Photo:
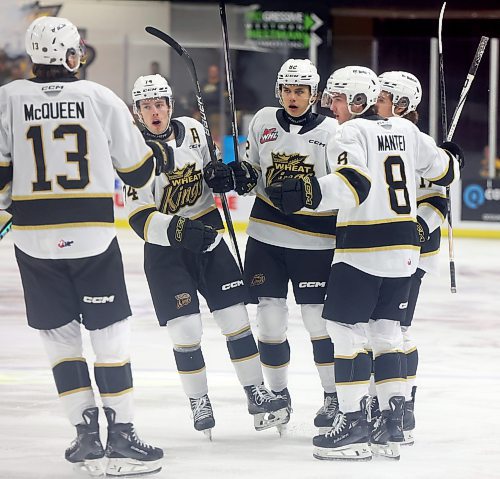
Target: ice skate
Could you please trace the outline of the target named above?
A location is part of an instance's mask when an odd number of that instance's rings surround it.
[[[366,402],[366,414],[370,433],[372,432],[375,426],[376,421],[380,417],[381,413],[377,396],[368,396]]]
[[[215,425],[215,422],[212,408],[209,397],[206,393],[205,395],[197,399],[189,398],[191,409],[192,410],[194,427],[197,431],[201,431],[212,441],[212,429]]]
[[[390,410],[383,410],[380,417],[376,421],[374,428],[371,432],[370,437],[371,449],[374,454],[379,456],[397,460],[400,460],[400,444],[404,441],[403,428],[403,417],[405,401],[403,396],[395,396],[389,399]]]
[[[334,419],[339,410],[337,392],[329,393],[324,392],[324,404],[318,411],[314,419],[314,426],[319,428],[319,435],[325,434],[331,429],[333,425]]]
[[[416,390],[416,386],[413,386],[411,395],[412,399],[409,401],[405,401],[403,420],[403,428],[404,440],[401,444],[402,446],[414,444],[414,439],[415,419],[414,410]]]
[[[145,443],[139,439],[132,423],[115,423],[116,412],[111,408],[103,407],[108,421],[108,436],[105,454],[108,459],[108,464],[106,470],[107,476],[129,476],[151,474],[161,471],[162,466],[163,450],[152,446]]]
[[[368,424],[366,418],[366,414],[362,407],[362,410],[345,414],[339,411],[335,417],[332,428],[326,434],[313,437],[313,443],[315,447],[313,454],[314,457],[321,460],[336,460],[367,461],[372,459],[372,454],[368,444],[369,434]]]
[[[82,416],[85,422],[76,426],[77,432],[77,436],[65,452],[65,457],[69,462],[73,463],[76,470],[83,472],[93,477],[104,477],[105,471],[103,461],[104,451],[99,434],[98,411],[98,407],[94,407],[83,410]]]
[[[289,421],[288,404],[288,399],[280,395],[276,395],[270,391],[262,384],[257,386],[253,385],[244,387],[248,402],[248,411],[254,418],[254,428],[259,431],[284,424]]]

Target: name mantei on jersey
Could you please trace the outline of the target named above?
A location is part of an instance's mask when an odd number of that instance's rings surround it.
[[[405,139],[404,135],[391,135],[377,135],[378,151],[395,151],[393,150],[406,151],[406,146]]]

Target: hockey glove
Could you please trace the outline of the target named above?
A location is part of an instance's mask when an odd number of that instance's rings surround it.
[[[461,147],[457,144],[453,142],[449,141],[445,141],[439,145],[439,147],[445,150],[458,160],[460,169],[464,168],[465,160],[464,153]]]
[[[258,173],[254,167],[249,163],[245,161],[240,162],[232,161],[228,165],[232,170],[234,175],[235,185],[234,189],[239,195],[243,195],[248,193],[256,186],[258,178]]]
[[[428,240],[430,236],[429,229],[429,228],[426,222],[422,217],[418,216],[417,217],[417,231],[419,239],[419,241],[421,244]]]
[[[300,210],[304,207],[315,210],[321,201],[322,197],[321,189],[318,181],[315,176],[306,176],[299,179],[286,179],[282,182],[272,184],[264,189],[272,203],[285,214],[290,214]]]
[[[175,248],[184,248],[196,253],[200,253],[206,251],[215,240],[217,236],[217,232],[213,227],[205,225],[200,221],[196,220],[191,220],[185,217],[174,215],[167,229],[167,236],[171,246]]]
[[[207,184],[213,191],[215,193],[225,193],[234,189],[234,178],[232,169],[226,164],[220,161],[215,162],[211,162],[206,165],[204,169],[204,177]]]
[[[152,149],[155,160],[155,173],[157,177],[162,173],[168,173],[173,171],[175,163],[174,162],[174,153],[172,147],[160,141],[156,140],[146,140],[146,144]]]

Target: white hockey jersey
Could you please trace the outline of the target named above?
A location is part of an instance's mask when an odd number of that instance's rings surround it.
[[[167,174],[163,173],[157,176],[152,184],[144,188],[138,189],[124,186],[124,199],[131,226],[138,235],[147,242],[164,246],[170,246],[166,232],[173,215],[177,215],[199,220],[223,233],[224,228],[220,214],[215,204],[214,197],[212,191],[204,181],[203,168],[211,159],[203,126],[197,120],[187,117],[182,117],[171,120],[176,138],[165,143],[173,148],[175,165],[173,171]]]
[[[250,123],[246,155],[246,160],[260,173],[257,184],[254,190],[256,197],[251,213],[247,232],[250,237],[265,243],[286,248],[319,250],[335,248],[335,231],[336,211],[330,210],[321,212],[305,209],[290,215],[286,215],[273,206],[264,189],[272,183],[288,178],[298,178],[314,175],[319,178],[329,174],[328,151],[333,148],[333,140],[338,124],[336,120],[317,114],[312,122],[304,126],[290,125],[285,119],[284,110],[280,108],[266,107],[257,112]]]
[[[115,169],[125,183],[139,187],[150,182],[154,168],[152,153],[141,136],[125,103],[109,89],[96,83],[71,77],[55,81],[17,80],[0,88],[0,209],[11,207],[13,218],[12,236],[17,247],[32,257],[59,259],[93,256],[105,251],[115,236],[113,204]]]
[[[339,207],[337,226],[337,247],[333,263],[343,262],[372,275],[384,277],[408,277],[417,269],[420,247],[416,225],[417,206],[416,173],[440,186],[449,185],[459,177],[458,163],[453,157],[437,146],[431,137],[421,134],[417,127],[405,119],[394,117],[387,119],[373,116],[373,119],[357,118],[344,123],[337,130],[336,143],[339,149],[338,155],[331,160],[337,161],[337,166],[332,165],[333,174],[319,180],[323,195],[318,211]],[[365,184],[368,180],[372,182],[367,195]],[[345,183],[345,187],[340,187],[338,183]]]

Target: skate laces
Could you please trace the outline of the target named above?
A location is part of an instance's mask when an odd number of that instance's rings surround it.
[[[150,450],[154,449],[154,447],[144,442],[139,438],[133,425],[131,425],[130,432],[130,436],[133,442],[139,446],[145,449],[150,449]]]
[[[332,428],[324,435],[327,437],[331,437],[341,432],[345,427],[347,423],[347,419],[345,415],[346,414],[340,413],[338,414],[337,414],[332,425]]]
[[[337,397],[332,395],[331,397],[330,395],[325,397],[324,404],[320,409],[317,414],[323,414],[327,416],[328,418],[332,418],[335,416],[338,409],[338,402]]]
[[[380,415],[376,416],[373,415],[373,412],[376,408],[378,401],[376,396],[371,396],[373,397],[369,397],[369,398],[366,405],[366,409],[367,421],[371,423],[374,418],[377,422],[380,417],[382,417]],[[376,423],[375,426],[376,428]]]
[[[205,395],[200,398],[196,399],[190,398],[193,416],[194,421],[196,422],[207,418],[211,418],[213,414],[211,406],[207,396]]]
[[[273,394],[262,385],[258,385],[260,386],[252,386],[252,393],[256,404],[258,405],[262,405],[263,403],[270,402],[276,398],[277,397]]]

